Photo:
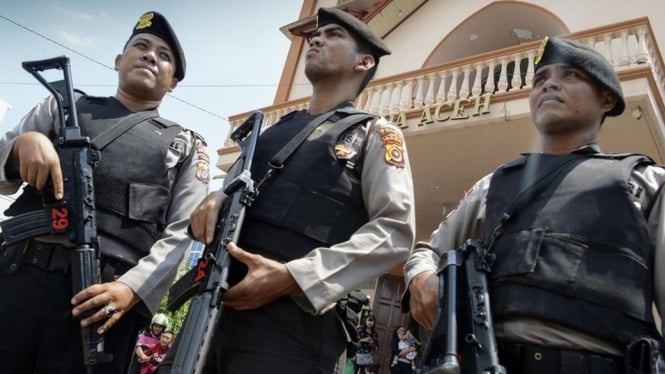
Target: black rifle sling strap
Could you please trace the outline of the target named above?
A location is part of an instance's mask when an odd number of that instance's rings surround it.
[[[550,184],[554,182],[558,177],[563,175],[579,161],[583,158],[579,157],[571,157],[576,154],[572,154],[567,156],[562,157],[550,165],[548,169],[533,178],[533,182],[522,188],[511,204],[502,215],[497,226],[493,230],[486,247],[488,253],[492,251],[492,247],[494,242],[502,233],[506,225],[519,209],[530,201],[541,192]],[[529,163],[529,159],[533,155],[527,155],[525,163]]]
[[[91,143],[94,148],[101,151],[109,144],[126,132],[135,126],[142,122],[150,119],[159,117],[158,111],[154,110],[135,113],[127,117],[119,123],[109,128],[92,139]]]
[[[331,111],[323,113],[315,118],[309,123],[281,149],[273,157],[269,163],[270,168],[263,177],[256,185],[257,192],[260,186],[271,177],[275,170],[280,170],[284,168],[284,163],[295,151],[311,134],[315,129],[328,120],[334,121],[336,126],[343,126],[347,128],[353,125],[369,119],[375,118],[375,116],[364,112],[335,109]],[[339,114],[349,114],[338,120],[333,119]]]

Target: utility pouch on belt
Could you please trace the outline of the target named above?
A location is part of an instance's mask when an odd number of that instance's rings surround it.
[[[359,320],[359,315],[363,305],[369,305],[369,297],[364,293],[357,291],[353,291],[337,302],[336,311],[338,318],[342,321],[347,337],[347,349],[351,348],[351,346],[357,346],[359,343],[357,328]]]
[[[626,374],[665,374],[665,342],[661,339],[655,339],[651,337],[643,336],[633,340],[627,347],[625,359],[626,367]]]

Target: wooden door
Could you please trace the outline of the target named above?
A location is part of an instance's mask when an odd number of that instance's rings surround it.
[[[410,315],[401,312],[400,304],[401,296],[405,289],[403,277],[385,274],[379,278],[377,283],[372,310],[375,316],[375,327],[379,337],[379,349],[374,356],[375,362],[380,365],[379,374],[390,374],[391,350],[391,342],[395,329],[400,326],[408,327],[410,324]]]

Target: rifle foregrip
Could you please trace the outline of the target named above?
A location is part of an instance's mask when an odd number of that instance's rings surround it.
[[[71,250],[70,259],[72,275],[72,287],[75,294],[86,288],[94,284],[100,283],[100,272],[96,249],[89,246],[81,246]],[[113,355],[104,352],[104,336],[97,334],[97,330],[102,324],[100,321],[87,327],[81,327],[81,334],[84,364],[89,366],[101,363],[109,362],[113,359]],[[95,310],[89,310],[80,317],[85,318],[95,313]]]
[[[184,374],[201,373],[204,362],[203,361],[210,346],[213,334],[212,330],[216,326],[218,318],[221,315],[222,305],[214,305],[213,294],[208,292],[196,295],[191,301],[187,317],[179,333],[180,343],[176,350],[173,366],[171,370],[171,374]]]

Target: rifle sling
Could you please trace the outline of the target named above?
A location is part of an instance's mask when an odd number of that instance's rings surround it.
[[[343,126],[347,127],[360,122],[366,119],[374,118],[376,116],[362,112],[350,112],[343,110],[335,109],[330,111],[323,113],[312,120],[281,149],[273,157],[269,163],[270,168],[256,186],[257,191],[262,184],[271,177],[274,171],[283,169],[286,161],[295,151],[312,133],[319,126],[329,119],[336,123],[336,126]],[[334,118],[345,114],[349,114],[339,120]]]
[[[531,201],[539,194],[550,184],[555,181],[558,176],[562,175],[573,166],[580,159],[576,158],[561,157],[557,162],[552,164],[546,171],[535,177],[532,182],[521,189],[511,204],[503,214],[498,224],[493,230],[486,248],[488,253],[491,252],[492,245],[498,237],[502,234],[503,230],[508,223],[514,216],[519,209]],[[525,162],[528,163],[528,156]]]
[[[318,116],[311,121],[279,151],[274,156],[269,163],[272,168],[282,169],[284,163],[291,155],[305,140],[314,130],[334,114],[337,110],[331,110]]]
[[[159,117],[159,115],[156,110],[150,110],[132,114],[116,125],[112,126],[92,139],[91,143],[94,148],[101,151],[109,144],[135,126],[146,120]]]

